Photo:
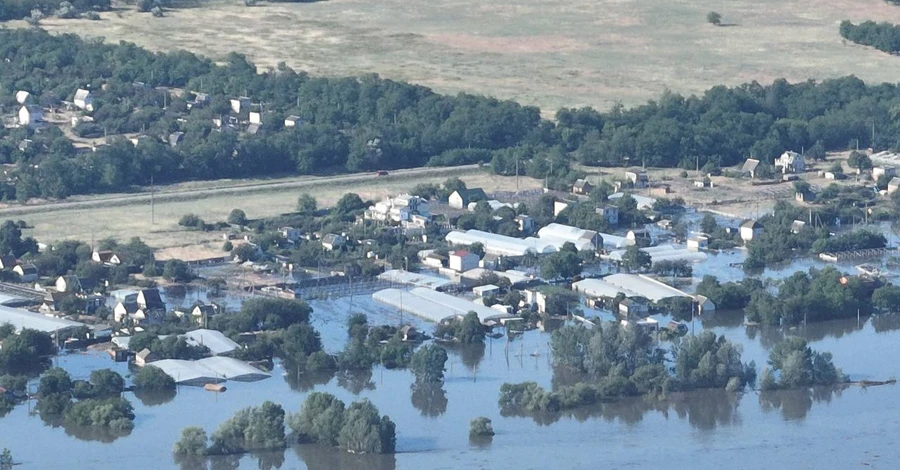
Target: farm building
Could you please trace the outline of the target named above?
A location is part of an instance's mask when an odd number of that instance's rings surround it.
[[[31,329],[53,334],[53,333],[70,331],[85,326],[83,323],[68,320],[10,307],[4,305],[0,305],[0,325],[8,323],[14,327],[18,333],[23,329]]]
[[[152,365],[161,369],[179,384],[201,386],[210,383],[219,383],[228,380],[247,382],[262,380],[272,376],[244,362],[235,359],[222,356],[215,356],[194,361],[167,359],[153,362]]]
[[[583,251],[592,251],[603,245],[603,239],[594,231],[581,229],[576,227],[556,223],[552,223],[538,230],[537,235],[541,240],[554,245],[558,249],[568,242],[574,244],[577,249]]]
[[[660,261],[667,260],[675,261],[679,260],[696,261],[703,261],[707,259],[707,254],[684,247],[667,244],[652,247],[640,248],[643,251],[651,255],[651,263],[656,263]],[[603,258],[613,261],[621,262],[627,250],[617,250],[603,256]]]
[[[461,317],[472,311],[476,313],[483,324],[489,325],[504,321],[515,316],[463,299],[424,288],[415,288],[409,291],[402,291],[398,289],[386,289],[373,293],[372,298],[376,301],[399,309],[403,311],[437,323],[450,319]]]
[[[615,297],[619,292],[628,297],[642,297],[655,302],[668,298],[677,297],[685,297],[692,298],[692,296],[682,291],[664,283],[643,275],[618,273],[610,275],[600,279],[585,279],[572,284],[573,291],[580,292],[589,297]]]
[[[202,345],[207,347],[213,355],[219,355],[226,354],[236,349],[240,348],[240,345],[229,338],[219,331],[204,329],[198,329],[186,333],[182,335],[189,344],[196,346]]]
[[[377,279],[393,283],[409,285],[437,290],[443,290],[454,283],[450,280],[442,277],[420,273],[415,273],[402,270],[388,270],[378,275]]]

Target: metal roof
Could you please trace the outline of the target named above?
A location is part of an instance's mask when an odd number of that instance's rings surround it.
[[[389,270],[377,276],[378,279],[396,283],[409,284],[418,287],[423,287],[438,290],[454,283],[448,279],[442,277],[420,273],[414,273],[403,270]]]
[[[195,346],[200,345],[207,346],[213,355],[225,354],[239,348],[240,345],[226,336],[220,331],[205,329],[198,329],[186,333],[182,335],[188,343]]]
[[[49,333],[77,328],[86,325],[82,323],[23,310],[0,305],[0,324],[10,323],[19,333],[23,328],[36,330]]]
[[[618,288],[633,292],[655,302],[666,298],[677,297],[693,297],[688,294],[669,285],[643,275],[637,275],[631,274],[620,273],[607,276],[602,280]]]
[[[514,316],[477,304],[466,299],[461,298],[423,288],[415,288],[406,292],[396,289],[387,289],[376,292],[372,295],[373,299],[380,302],[400,309],[405,312],[421,317],[434,322],[440,322],[447,319],[466,315],[469,311],[475,311],[482,323],[486,323]]]
[[[253,381],[260,380],[270,377],[271,375],[236,359],[220,356],[216,356],[195,361],[169,359],[152,362],[150,365],[160,368],[180,384],[201,386],[205,384],[222,382],[226,380],[245,381]]]

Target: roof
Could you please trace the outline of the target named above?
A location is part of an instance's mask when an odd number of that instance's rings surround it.
[[[894,177],[889,181],[888,186],[900,186],[900,177]]]
[[[473,254],[465,250],[457,250],[450,253],[449,254],[450,256],[465,257],[472,255]]]
[[[634,292],[640,297],[644,297],[655,302],[666,298],[675,297],[692,297],[682,291],[656,280],[643,275],[639,275],[619,273],[607,276],[601,280],[619,288]]]
[[[145,348],[136,354],[136,356],[142,359],[145,359],[149,357],[152,353],[148,348]]]
[[[423,288],[415,288],[407,292],[396,289],[385,289],[371,294],[374,300],[437,323],[449,318],[454,318],[466,315],[469,311],[475,311],[482,323],[486,323],[516,316],[504,313],[462,298],[457,297]]]
[[[165,305],[161,298],[158,288],[142,289],[138,294],[138,299],[143,299],[143,303],[148,307],[161,306]]]
[[[389,270],[378,275],[376,279],[397,283],[412,285],[418,287],[423,287],[438,290],[454,283],[446,278],[420,273],[414,273],[402,270]]]
[[[75,94],[74,97],[75,100],[83,100],[90,96],[90,91],[89,91],[85,89],[78,89]]]
[[[20,309],[0,305],[0,324],[4,324],[9,323],[19,332],[24,328],[50,333],[86,326],[82,323],[51,316],[44,315]]]
[[[21,269],[21,270],[24,275],[35,274],[39,273],[37,267],[33,264],[28,263],[30,264],[25,264],[17,266]]]
[[[344,241],[342,236],[337,234],[330,233],[323,236],[322,241],[323,244],[327,243],[331,243],[332,244],[340,241]]]
[[[497,290],[499,290],[499,286],[497,286],[493,284],[487,284],[485,285],[473,288],[473,292],[480,293],[492,291]]]
[[[760,162],[759,160],[750,158],[745,161],[741,169],[742,172],[753,172],[759,166]]]
[[[197,346],[198,345],[207,346],[213,355],[225,354],[239,348],[241,346],[229,338],[219,331],[206,329],[200,329],[186,332],[183,336],[189,344]]]
[[[592,185],[590,183],[590,182],[585,179],[577,179],[574,184],[574,187],[581,188]]]
[[[533,281],[534,278],[521,271],[510,270],[504,271],[495,271],[488,269],[478,267],[480,268],[474,268],[461,274],[461,278],[476,280],[481,279],[486,274],[490,274],[492,273],[509,280],[511,284],[517,284],[519,283]]]
[[[567,242],[572,243],[580,250],[589,250],[597,248],[593,245],[593,241],[598,234],[596,231],[581,229],[577,227],[554,223],[552,223],[538,230],[537,234],[540,239],[556,245],[560,248]]]
[[[21,108],[27,110],[29,114],[42,114],[43,110],[40,106],[36,105],[25,105]]]
[[[476,243],[481,243],[484,247],[486,253],[490,253],[507,256],[522,256],[528,253],[551,253],[557,251],[558,247],[547,241],[531,237],[522,239],[476,230],[463,231],[455,230],[446,235],[445,240],[452,245],[462,245],[467,246]]]
[[[636,201],[638,210],[647,210],[652,209],[657,200],[654,198],[644,196],[637,194],[630,194],[632,198]],[[615,200],[619,199],[623,197],[625,193],[614,193],[607,198],[610,200]]]
[[[298,121],[302,118],[296,115],[291,115],[285,118],[286,121]]]
[[[247,381],[256,381],[271,377],[271,374],[262,371],[244,362],[235,359],[222,356],[215,356],[196,361],[176,360],[171,359],[156,361],[151,364],[161,369],[173,378],[176,382],[180,384],[201,386],[205,384],[222,382],[226,380]]]
[[[756,229],[763,228],[763,227],[760,223],[755,220],[751,219],[749,219],[741,223],[741,228],[745,228]]]
[[[469,200],[473,198],[479,198],[486,199],[487,197],[485,191],[481,188],[470,188],[454,191],[465,200]]]
[[[677,245],[665,244],[653,247],[641,248],[640,250],[650,254],[652,263],[656,263],[664,260],[675,260],[702,261],[707,259],[707,255],[704,253],[690,250],[683,246]],[[621,261],[627,250],[616,250],[603,257],[615,261]]]

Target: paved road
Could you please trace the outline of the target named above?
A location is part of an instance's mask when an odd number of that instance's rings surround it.
[[[307,188],[338,185],[343,186],[354,183],[371,183],[375,181],[386,182],[404,180],[413,183],[416,176],[459,176],[480,170],[477,164],[452,167],[427,167],[392,171],[386,176],[376,176],[371,172],[323,177],[315,177],[307,176],[291,178],[275,179],[270,181],[249,183],[225,183],[221,185],[201,188],[157,188],[153,195],[157,202],[196,200],[218,195],[225,195],[237,193],[259,193],[281,191],[286,189]],[[148,192],[95,196],[29,205],[14,205],[0,209],[0,218],[28,214],[68,210],[80,210],[93,208],[148,204],[152,195]]]

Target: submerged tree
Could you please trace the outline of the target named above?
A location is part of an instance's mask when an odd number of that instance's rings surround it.
[[[207,454],[207,434],[202,428],[194,426],[190,426],[182,429],[180,438],[174,446],[173,453],[177,455],[188,456],[202,456]]]
[[[338,437],[338,442],[341,448],[351,452],[362,453],[394,453],[396,442],[394,423],[386,416],[380,416],[378,409],[368,400],[352,403],[347,409],[345,416],[344,424]]]
[[[409,364],[409,368],[416,378],[416,382],[427,383],[439,383],[443,381],[444,376],[445,364],[448,359],[447,351],[438,345],[430,344],[420,348],[413,354]]]
[[[492,422],[489,418],[483,417],[478,417],[470,421],[470,428],[469,433],[470,437],[479,437],[492,436],[495,434],[492,426]]]

